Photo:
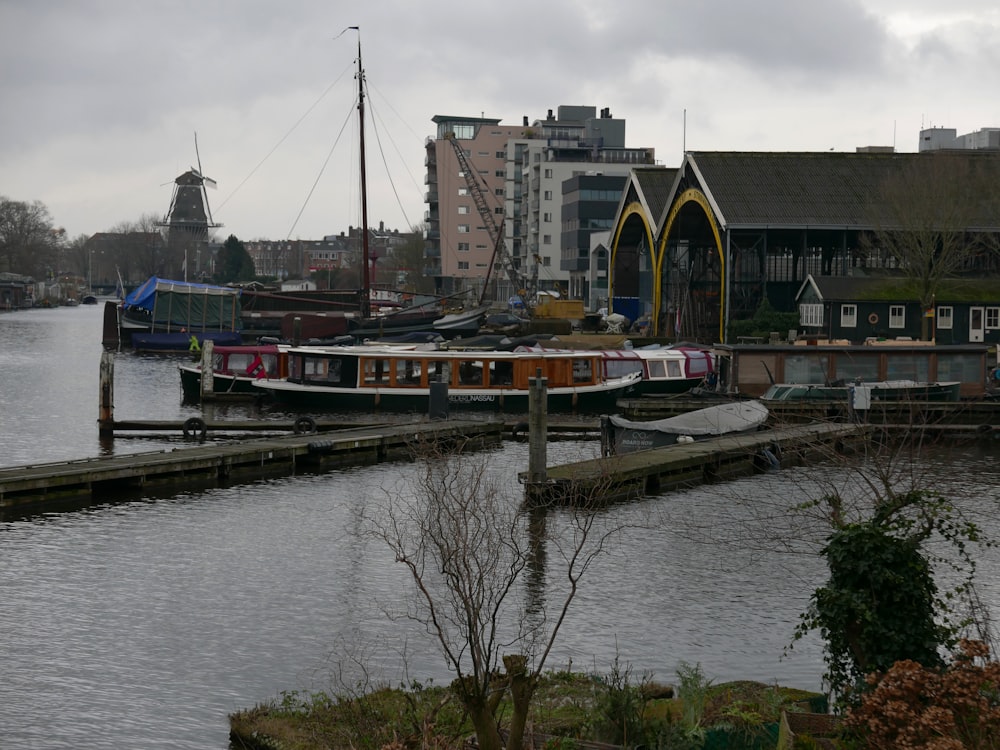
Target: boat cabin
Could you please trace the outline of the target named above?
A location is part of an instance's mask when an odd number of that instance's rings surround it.
[[[320,348],[301,347],[289,350],[289,365],[288,380],[293,383],[348,388],[408,388],[426,390],[433,383],[444,383],[455,390],[493,388],[528,390],[531,379],[540,376],[546,379],[548,388],[573,387],[599,384],[605,380],[601,356],[598,352],[558,352],[448,351],[356,346]]]
[[[978,398],[985,394],[988,348],[984,345],[933,345],[916,342],[881,343],[870,345],[813,342],[784,345],[716,345],[721,391],[760,397],[774,384],[809,384],[826,385],[859,381],[866,383],[905,380],[927,383],[955,381],[960,383],[961,398]]]

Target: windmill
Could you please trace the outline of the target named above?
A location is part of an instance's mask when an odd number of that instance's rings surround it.
[[[192,167],[174,180],[174,187],[170,207],[164,219],[157,225],[166,228],[166,240],[172,258],[180,258],[183,253],[182,269],[185,282],[188,277],[188,265],[189,251],[194,251],[195,266],[193,270],[195,277],[201,275],[201,249],[207,245],[210,230],[223,226],[213,221],[208,200],[207,188],[216,188],[216,181],[203,175],[197,141],[197,136],[195,132],[195,147],[197,167]]]

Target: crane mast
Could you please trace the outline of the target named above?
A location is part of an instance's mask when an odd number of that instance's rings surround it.
[[[483,304],[493,270],[498,263],[502,266],[515,291],[522,299],[525,309],[529,309],[529,301],[533,296],[533,291],[537,282],[534,275],[529,279],[523,275],[515,265],[506,248],[502,221],[498,224],[464,150],[452,132],[447,137],[454,149],[460,168],[478,211],[494,244],[493,252],[479,304]]]

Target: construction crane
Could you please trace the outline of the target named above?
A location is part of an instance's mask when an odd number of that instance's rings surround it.
[[[502,266],[516,294],[520,296],[526,310],[530,309],[537,285],[537,261],[533,267],[533,274],[529,277],[525,276],[515,264],[506,247],[503,229],[503,220],[498,224],[491,208],[464,151],[454,133],[449,133],[446,138],[451,142],[457,157],[460,170],[463,174],[478,211],[494,244],[493,253],[479,302],[483,305],[493,270],[498,264]]]

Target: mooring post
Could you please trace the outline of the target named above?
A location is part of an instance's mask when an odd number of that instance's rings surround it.
[[[542,368],[537,368],[535,378],[529,378],[529,456],[528,479],[530,483],[544,483],[547,479],[547,378],[542,377]]]
[[[296,316],[293,318],[292,333],[292,345],[296,347],[300,345],[301,337],[301,331],[302,321],[300,316]]]
[[[103,351],[100,364],[99,391],[99,437],[113,437],[114,427],[113,388],[114,374],[114,353],[109,351]]]
[[[206,338],[203,344],[201,362],[201,389],[200,394],[203,401],[207,395],[210,399],[214,391],[214,356],[213,358],[214,340]]]

